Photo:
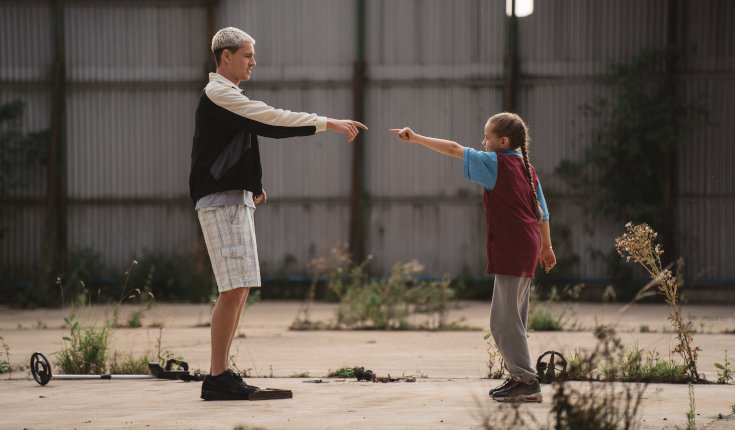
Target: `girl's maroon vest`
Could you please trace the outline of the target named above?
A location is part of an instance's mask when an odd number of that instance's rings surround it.
[[[493,190],[484,190],[484,204],[486,220],[487,268],[488,273],[530,278],[534,278],[534,272],[540,255],[540,239],[534,194],[526,178],[524,162],[522,157],[497,153],[498,163],[497,181]],[[538,181],[535,171],[531,166],[534,187],[537,187]]]

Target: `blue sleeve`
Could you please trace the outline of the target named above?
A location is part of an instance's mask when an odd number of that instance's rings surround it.
[[[542,217],[541,221],[548,221],[549,219],[549,214],[547,206],[540,183],[539,181],[537,184],[537,190],[538,202],[542,212]]]
[[[497,156],[494,152],[484,152],[478,151],[465,146],[463,154],[463,172],[465,178],[481,184],[489,190],[493,189],[496,183],[498,167]]]

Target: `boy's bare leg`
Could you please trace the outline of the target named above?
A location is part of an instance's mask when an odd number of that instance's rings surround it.
[[[222,292],[219,295],[212,314],[211,325],[210,329],[211,335],[211,360],[210,375],[216,376],[222,373],[228,369],[228,351],[238,323],[243,304],[246,299],[250,289],[248,288],[238,288],[233,290]]]
[[[243,310],[249,294],[244,294],[241,300],[239,307],[240,310],[237,313],[237,318],[233,327],[230,337],[227,350],[226,356],[229,361],[230,355],[230,349],[235,336],[237,332],[239,326],[239,322],[243,312]]]

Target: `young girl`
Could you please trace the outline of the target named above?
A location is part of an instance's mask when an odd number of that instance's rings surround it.
[[[526,336],[530,284],[539,259],[547,274],[556,263],[551,241],[548,212],[539,181],[528,159],[528,129],[523,120],[516,114],[504,112],[491,117],[485,125],[483,142],[484,152],[461,146],[455,142],[418,135],[409,128],[391,129],[403,141],[421,144],[435,151],[462,159],[464,177],[484,185],[484,203],[486,219],[487,273],[496,274],[491,307],[491,332],[510,376],[502,385],[490,391],[490,396],[497,401],[542,402],[542,394],[531,359]]]

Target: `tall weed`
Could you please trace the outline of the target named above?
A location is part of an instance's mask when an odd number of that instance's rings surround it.
[[[364,270],[365,264],[354,266],[348,271],[338,270],[330,276],[329,287],[340,300],[336,310],[337,322],[339,326],[350,328],[395,329],[405,329],[418,328],[410,324],[409,315],[420,312],[428,315],[429,321],[420,328],[441,329],[446,327],[447,323],[448,304],[454,294],[447,278],[437,281],[419,281],[416,276],[424,269],[418,262],[413,261],[406,263],[396,263],[388,279],[369,278]]]
[[[683,317],[679,303],[679,289],[682,284],[681,277],[671,271],[670,267],[662,268],[661,257],[664,251],[661,245],[654,243],[658,234],[645,223],[635,225],[629,221],[626,225],[626,233],[615,239],[615,246],[620,256],[628,262],[632,259],[643,267],[652,279],[650,286],[657,285],[659,292],[671,308],[671,313],[668,317],[674,327],[678,342],[672,351],[681,356],[685,363],[687,372],[691,381],[696,382],[702,381],[697,368],[698,353],[701,349],[693,345],[694,331],[691,320]],[[678,262],[680,267],[682,262]]]
[[[63,336],[64,346],[56,355],[56,364],[64,373],[79,374],[96,374],[105,372],[108,353],[108,344],[111,333],[108,325],[104,324],[98,330],[94,325],[82,328],[80,322],[75,320],[76,316],[73,312],[70,317],[65,317],[64,321],[70,330],[69,336]]]

